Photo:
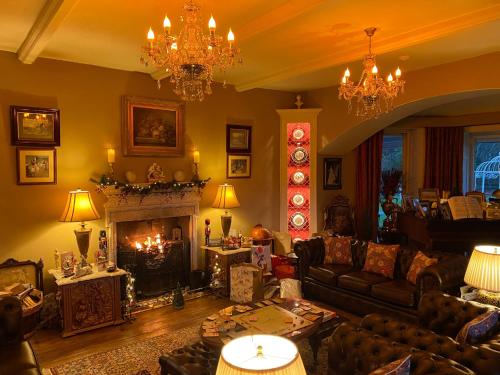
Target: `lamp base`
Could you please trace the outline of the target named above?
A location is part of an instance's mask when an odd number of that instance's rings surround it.
[[[225,215],[221,215],[221,224],[224,238],[227,238],[229,235],[231,225],[232,217],[230,214],[226,213]]]
[[[74,231],[77,242],[78,247],[81,257],[81,264],[80,262],[81,267],[85,267],[89,265],[87,261],[87,257],[89,246],[89,241],[92,230],[91,228],[86,228],[84,224],[78,229]]]

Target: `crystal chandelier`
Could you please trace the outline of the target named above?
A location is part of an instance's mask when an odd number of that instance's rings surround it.
[[[363,71],[360,80],[356,85],[350,78],[350,72],[348,68],[346,69],[339,88],[339,99],[344,99],[348,101],[348,111],[350,112],[352,108],[352,98],[357,97],[357,105],[356,114],[357,116],[369,118],[376,117],[383,112],[388,112],[393,109],[393,102],[395,97],[401,92],[403,92],[405,82],[401,78],[401,71],[398,66],[395,72],[395,80],[391,72],[387,77],[385,82],[383,78],[380,78],[374,55],[371,50],[372,38],[377,28],[372,27],[364,30],[369,38],[369,53],[364,57],[363,64]]]
[[[215,20],[212,16],[208,23],[208,34],[204,33],[199,21],[199,14],[200,8],[194,0],[187,0],[184,6],[184,15],[181,19],[182,23],[177,35],[173,35],[170,19],[166,16],[163,23],[163,31],[156,36],[151,27],[147,35],[148,43],[144,47],[144,53],[140,61],[146,65],[152,65],[170,75],[170,82],[175,84],[174,92],[184,100],[188,101],[203,100],[204,96],[212,93],[211,87],[213,79],[214,70],[218,69],[223,73],[236,63],[242,62],[238,56],[240,51],[235,45],[234,33],[229,29],[226,42],[215,32],[216,26]]]

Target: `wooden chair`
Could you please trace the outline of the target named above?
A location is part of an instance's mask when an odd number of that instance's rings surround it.
[[[336,195],[328,206],[324,210],[324,223],[323,230],[328,232],[333,235],[354,236],[355,234],[354,215],[352,207],[347,197],[340,195]]]

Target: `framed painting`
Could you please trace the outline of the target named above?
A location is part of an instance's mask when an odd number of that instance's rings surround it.
[[[439,189],[435,188],[419,188],[419,200],[422,201],[438,202],[440,201],[439,194]]]
[[[341,182],[342,176],[342,158],[324,158],[323,167],[323,190],[335,190],[343,188]]]
[[[252,126],[237,125],[227,124],[226,129],[226,149],[227,153],[244,153],[248,154],[251,153]]]
[[[227,154],[227,178],[251,178],[251,155],[241,155]]]
[[[183,156],[184,152],[184,106],[182,103],[155,99],[126,96],[123,99],[123,113],[122,136],[124,155],[141,156]]]
[[[57,166],[56,149],[35,148],[17,148],[17,184],[22,185],[49,184],[56,184],[57,180]]]
[[[36,108],[32,107],[10,106],[11,118],[11,141],[12,145],[25,146],[43,147],[60,146],[60,109]]]

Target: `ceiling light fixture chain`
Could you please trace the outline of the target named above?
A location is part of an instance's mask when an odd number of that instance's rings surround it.
[[[208,34],[204,33],[199,20],[200,6],[193,0],[187,0],[184,6],[184,15],[181,19],[181,25],[177,35],[173,35],[171,21],[166,15],[163,24],[163,31],[156,36],[151,26],[147,35],[148,43],[143,49],[144,53],[140,61],[146,65],[151,65],[163,70],[170,75],[170,82],[174,84],[174,92],[184,100],[189,101],[203,100],[205,96],[212,93],[213,74],[216,69],[224,73],[237,63],[242,63],[239,49],[235,43],[234,33],[229,29],[226,42],[216,32],[216,23],[212,16],[208,22]]]
[[[357,84],[350,79],[350,72],[348,68],[345,71],[339,87],[339,98],[348,101],[348,111],[351,112],[352,108],[352,99],[357,98],[357,106],[356,115],[360,117],[371,118],[375,118],[384,112],[388,112],[393,109],[393,103],[395,98],[404,91],[404,87],[405,81],[401,79],[401,71],[399,67],[395,70],[395,80],[391,72],[387,77],[385,81],[380,77],[374,53],[372,55],[372,38],[377,29],[373,26],[364,30],[369,39],[368,53],[363,60],[363,71]]]

